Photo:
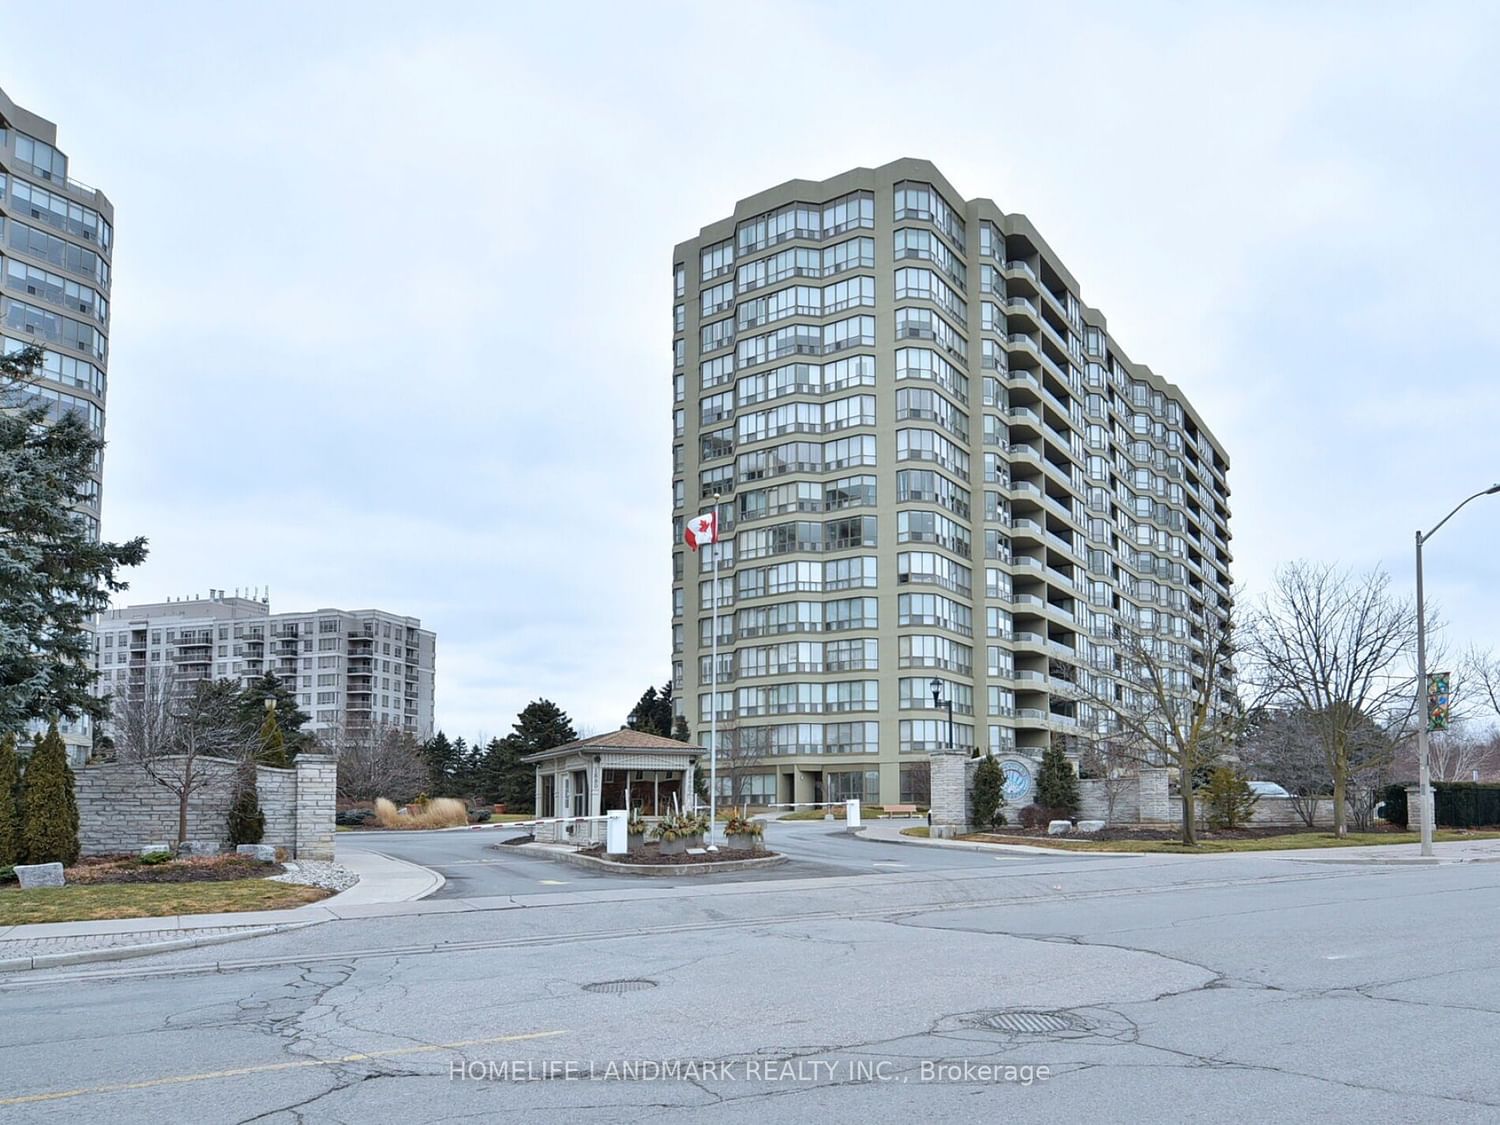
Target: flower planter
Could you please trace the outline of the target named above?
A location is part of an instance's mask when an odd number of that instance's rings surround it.
[[[726,843],[729,848],[750,851],[758,851],[763,850],[763,837],[747,833],[726,834]]]
[[[682,838],[671,840],[660,840],[658,845],[659,849],[659,854],[666,855],[674,855],[683,854],[686,850],[688,843],[686,839]]]
[[[698,833],[683,837],[684,849],[689,848],[704,848],[705,838],[702,833]]]

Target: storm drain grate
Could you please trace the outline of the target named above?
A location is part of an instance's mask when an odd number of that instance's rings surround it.
[[[1079,1030],[1082,1023],[1078,1020],[1055,1012],[1035,1011],[1009,1011],[988,1016],[981,1021],[984,1025],[998,1030],[1023,1034],[1046,1035]]]
[[[657,982],[645,979],[624,979],[618,980],[590,983],[583,986],[583,990],[595,993],[616,994],[645,990],[657,987]]]

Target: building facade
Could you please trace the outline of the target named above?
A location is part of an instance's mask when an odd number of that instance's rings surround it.
[[[435,633],[422,628],[418,619],[378,610],[324,610],[272,614],[267,597],[228,596],[223,590],[211,590],[209,596],[118,608],[99,616],[96,626],[97,693],[122,698],[143,690],[149,676],[168,676],[178,688],[203,680],[228,679],[243,684],[272,672],[296,692],[299,707],[311,717],[304,730],[323,737],[357,727],[400,727],[422,740],[432,736],[434,723]]]
[[[1127,357],[1074,279],[1029,221],[984,199],[965,200],[930,162],[907,159],[818,182],[792,181],[747,199],[674,250],[673,672],[678,702],[702,742],[717,710],[721,789],[755,802],[923,799],[926,754],[952,745],[1002,756],[1013,799],[1025,799],[1035,761],[1057,735],[1074,751],[1112,722],[1107,708],[1123,645],[1143,637],[1201,663],[1198,622],[1227,619],[1231,592],[1226,453],[1179,389]],[[721,543],[692,552],[683,544],[683,520],[717,508]],[[718,693],[710,699],[714,556],[718,556]]]
[[[114,211],[105,194],[70,177],[69,159],[57,146],[57,125],[18,106],[0,89],[0,352],[8,354],[35,343],[45,350],[41,378],[22,393],[44,404],[55,419],[70,411],[81,414],[100,438],[104,431]],[[98,536],[103,470],[102,455],[89,485],[79,501],[78,512]],[[88,719],[62,721],[62,736],[75,756],[85,752],[93,737]]]

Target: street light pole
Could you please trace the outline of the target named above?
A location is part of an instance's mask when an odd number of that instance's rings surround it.
[[[1417,661],[1416,712],[1418,729],[1420,854],[1425,857],[1433,856],[1433,802],[1432,798],[1428,732],[1429,712],[1425,643],[1425,610],[1423,576],[1423,547],[1449,519],[1471,501],[1482,496],[1500,493],[1500,482],[1465,498],[1426,535],[1419,530],[1415,533],[1416,562]]]
[[[950,753],[955,749],[953,734],[953,703],[950,692],[946,702],[947,708],[947,747]],[[943,682],[935,676],[930,682],[929,686],[932,693],[935,708],[940,706],[943,693]]]

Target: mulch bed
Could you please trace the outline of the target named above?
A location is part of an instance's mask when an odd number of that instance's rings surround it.
[[[247,856],[225,855],[225,856],[184,858],[154,865],[142,864],[137,856],[95,856],[81,859],[77,865],[66,870],[65,878],[68,885],[95,885],[110,884],[220,882],[270,876],[285,873],[282,864],[261,862]]]
[[[688,866],[708,863],[768,857],[776,853],[763,850],[752,850],[721,847],[717,851],[701,855],[677,854],[663,855],[653,848],[633,850],[622,856],[606,855],[602,844],[589,848],[581,849],[582,853],[605,861],[629,864],[670,866]]]

